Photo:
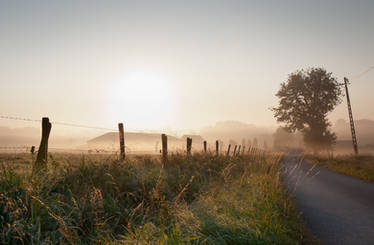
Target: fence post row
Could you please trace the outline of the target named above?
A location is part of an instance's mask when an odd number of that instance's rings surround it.
[[[167,153],[168,155],[167,150],[168,147],[167,142],[167,136],[164,134],[162,134],[162,159],[164,163],[167,161]]]
[[[186,141],[187,139],[187,155],[191,155],[192,142],[192,138],[187,137]]]
[[[34,163],[34,168],[39,169],[45,167],[48,159],[48,141],[50,134],[52,126],[50,122],[48,117],[42,117],[42,133],[40,145],[37,156],[36,160]],[[123,123],[119,123],[118,126],[119,131],[120,151],[120,156],[121,160],[125,160],[125,146],[124,131],[124,127]],[[167,161],[168,149],[167,138],[167,134],[162,134],[162,158],[164,162]],[[246,155],[246,145],[239,145],[235,145],[233,153],[233,156],[239,155],[241,154]],[[255,147],[248,146],[247,154],[264,154],[265,151],[260,150]],[[192,138],[187,137],[187,155],[191,155],[192,145]],[[215,144],[216,146],[216,155],[219,156],[219,146],[220,148],[219,140],[216,140]],[[227,149],[226,156],[230,156],[231,144],[229,144]],[[203,141],[204,152],[207,153],[207,141]],[[35,151],[35,146],[32,146],[30,151],[33,155]]]
[[[125,149],[124,134],[124,130],[123,123],[119,123],[118,125],[119,133],[120,149],[120,159],[123,160],[125,159]]]
[[[37,170],[42,168],[46,166],[47,161],[48,157],[48,141],[52,125],[47,117],[43,117],[42,120],[42,136],[39,149],[38,152],[37,158],[34,165]]]

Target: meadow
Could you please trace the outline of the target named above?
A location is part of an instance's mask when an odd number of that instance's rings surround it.
[[[27,154],[1,154],[0,189],[0,240],[2,244],[300,244],[311,243],[291,197],[281,182],[280,169],[281,154],[259,153],[239,156],[216,156],[212,154],[194,154],[190,156],[183,154],[170,154],[166,163],[162,163],[159,156],[128,156],[125,161],[120,161],[113,155],[51,154],[46,169],[32,175],[31,166],[32,158]]]
[[[370,182],[374,182],[374,156],[370,155],[357,155],[359,156],[351,155],[339,155],[335,156],[321,155],[311,155],[309,154],[304,156],[307,161],[313,164],[317,164],[337,172],[354,177]]]

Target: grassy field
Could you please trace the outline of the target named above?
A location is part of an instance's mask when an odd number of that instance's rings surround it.
[[[263,154],[231,157],[195,154],[189,157],[179,154],[170,155],[168,163],[163,166],[157,156],[131,156],[124,162],[119,162],[114,156],[104,155],[78,155],[56,154],[49,160],[48,169],[35,175],[31,175],[30,156],[25,154],[1,155],[0,190],[0,241],[4,244],[187,244],[297,244],[308,243],[304,227],[290,197],[281,182],[279,172],[279,155]]]
[[[374,157],[370,155],[362,155],[356,156],[352,155],[348,155],[332,157],[323,156],[305,155],[305,159],[311,163],[320,165],[337,172],[364,180],[374,182]]]

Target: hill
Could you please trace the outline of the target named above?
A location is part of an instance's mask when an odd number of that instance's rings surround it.
[[[125,132],[124,136],[125,140],[125,145],[128,151],[134,152],[135,151],[140,151],[153,152],[158,153],[161,148],[161,134],[151,133],[145,133]],[[87,141],[87,144],[82,147],[84,148],[91,149],[114,150],[118,149],[119,143],[119,134],[116,132],[110,132],[112,133],[107,133]],[[176,150],[180,151],[185,149],[186,138],[189,137],[193,139],[193,149],[201,149],[201,144],[203,140],[202,136],[196,135],[185,135],[180,138],[168,135],[168,149],[172,150]]]

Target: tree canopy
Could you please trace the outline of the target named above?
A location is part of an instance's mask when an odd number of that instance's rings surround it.
[[[279,99],[279,106],[272,108],[275,117],[277,121],[285,124],[284,128],[290,132],[294,132],[297,130],[303,133],[305,144],[315,150],[330,148],[336,140],[336,135],[329,130],[330,124],[327,118],[327,114],[335,108],[341,101],[342,90],[337,80],[333,75],[322,68],[312,68],[307,70],[300,70],[289,75],[287,81],[282,83],[280,88],[276,95]]]

